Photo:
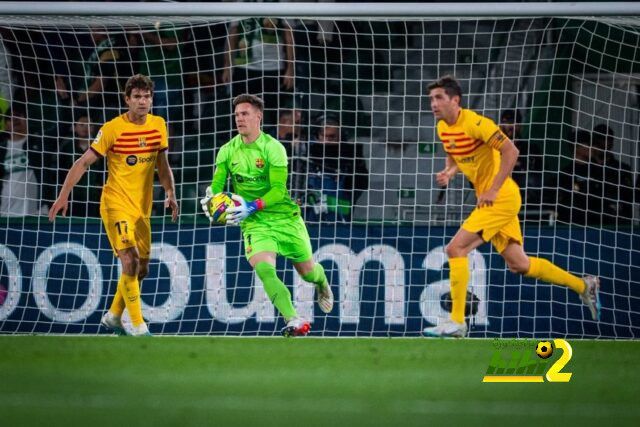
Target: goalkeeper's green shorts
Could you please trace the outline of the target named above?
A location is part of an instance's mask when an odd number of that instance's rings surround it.
[[[243,233],[245,249],[245,255],[248,261],[254,255],[261,252],[274,252],[287,258],[294,262],[301,262],[306,261],[312,258],[312,251],[309,234],[302,218],[298,215],[295,217],[284,220],[270,221],[254,221],[248,226],[243,228]]]

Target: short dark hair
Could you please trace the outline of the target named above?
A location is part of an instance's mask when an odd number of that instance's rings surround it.
[[[462,99],[462,91],[461,87],[459,83],[454,76],[450,75],[445,75],[439,79],[429,84],[427,88],[429,92],[434,89],[438,88],[442,88],[449,97],[458,96]]]
[[[235,107],[242,103],[248,103],[257,108],[260,112],[264,112],[264,101],[259,97],[255,95],[249,94],[240,94],[233,99],[233,106]]]
[[[317,139],[321,131],[323,131],[325,127],[334,127],[339,129],[340,133],[342,133],[340,122],[336,115],[329,114],[327,115],[320,115],[313,120],[312,127],[312,135]]]
[[[126,97],[130,97],[133,89],[148,90],[153,96],[154,85],[153,81],[148,77],[144,75],[140,74],[136,74],[129,78],[126,83],[124,92]]]
[[[500,116],[500,121],[503,122],[507,123],[520,124],[522,119],[521,120],[521,115],[519,110],[513,109],[505,109],[507,110],[503,110]]]

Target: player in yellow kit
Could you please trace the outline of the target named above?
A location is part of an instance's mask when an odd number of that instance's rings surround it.
[[[460,106],[462,93],[459,83],[452,76],[445,76],[428,86],[431,108],[437,120],[437,132],[447,155],[445,169],[438,173],[436,178],[439,185],[446,186],[457,172],[461,171],[473,185],[477,196],[477,205],[446,247],[446,252],[449,258],[452,306],[451,319],[423,330],[426,336],[466,336],[467,328],[464,317],[469,271],[467,255],[483,243],[490,241],[505,260],[509,268],[513,272],[559,285],[567,286],[576,292],[589,309],[594,320],[599,320],[599,279],[590,275],[580,278],[556,266],[545,259],[527,256],[523,249],[523,241],[518,216],[521,204],[520,189],[510,176],[519,153],[513,142],[504,134],[492,120]]]
[[[53,222],[58,212],[65,216],[68,208],[68,199],[72,189],[92,163],[106,155],[108,167],[108,178],[102,192],[100,210],[103,223],[112,248],[122,264],[122,272],[110,310],[102,317],[101,324],[119,334],[124,334],[121,317],[126,306],[133,326],[131,335],[149,335],[149,330],[142,317],[139,282],[147,275],[150,256],[151,240],[150,219],[152,200],[154,173],[157,165],[159,180],[166,192],[165,207],[171,209],[173,222],[177,220],[178,212],[173,175],[167,159],[167,133],[165,119],[149,114],[152,105],[153,83],[148,77],[138,74],[127,80],[124,97],[128,107],[127,112],[104,124],[90,147],[74,164],[69,171],[59,195],[49,212],[49,220]]]

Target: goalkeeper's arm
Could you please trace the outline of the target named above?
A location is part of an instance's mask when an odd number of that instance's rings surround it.
[[[216,194],[223,191],[226,184],[228,173],[227,168],[225,164],[221,164],[216,166],[210,187],[212,194]]]
[[[271,167],[269,171],[270,189],[261,199],[263,203],[263,206],[268,206],[285,200],[287,194],[286,183],[288,174],[287,167]]]
[[[206,188],[205,197],[200,200],[200,203],[203,211],[211,223],[213,220],[211,214],[209,210],[209,204],[215,195],[223,190],[225,186],[228,174],[228,170],[225,164],[221,163],[215,169],[211,184]]]

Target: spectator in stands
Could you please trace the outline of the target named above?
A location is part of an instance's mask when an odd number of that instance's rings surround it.
[[[183,81],[182,82],[181,45],[178,40],[184,40],[179,31],[169,26],[164,26],[158,21],[155,30],[141,32],[142,46],[139,50],[138,60],[140,65],[140,73],[149,76],[154,83],[154,91],[153,114],[161,116],[168,122],[171,135],[174,122],[179,122],[182,118],[181,110]]]
[[[62,139],[59,148],[59,153],[57,167],[57,185],[62,186],[67,172],[77,159],[88,150],[93,140],[92,124],[86,110],[75,110],[73,122],[69,131],[70,137]],[[78,182],[70,196],[70,216],[79,217],[100,217],[99,207],[100,203],[92,195],[102,187],[104,180],[104,172],[97,168],[88,170]]]
[[[525,210],[540,209],[542,198],[543,171],[542,156],[538,146],[531,144],[521,136],[521,126],[522,120],[520,111],[513,109],[508,109],[501,112],[499,127],[509,139],[513,141],[520,153],[512,172],[512,177],[521,189],[523,204]]]
[[[301,110],[293,109],[284,109],[280,111],[277,129],[277,138],[284,146],[287,151],[288,158],[290,158],[300,150],[298,148],[303,144],[305,137],[303,129],[303,115]]]
[[[222,82],[231,84],[232,97],[243,93],[247,93],[260,96],[270,108],[265,109],[264,126],[273,126],[277,118],[277,113],[279,106],[284,104],[282,91],[289,92],[294,88],[294,47],[291,26],[285,21],[272,18],[252,18],[244,20],[232,22],[229,29],[228,46],[222,77]]]
[[[593,161],[604,168],[603,181],[603,225],[628,224],[633,220],[633,175],[629,165],[617,159],[613,151],[614,145],[614,133],[606,124],[600,124],[594,127],[592,135],[593,149]]]
[[[23,106],[14,106],[5,120],[5,130],[0,142],[0,216],[27,216],[45,214],[55,195],[55,171],[50,165],[48,156],[43,145],[43,140],[40,136],[28,134],[26,114]]]
[[[603,166],[596,162],[592,142],[591,132],[580,129],[572,135],[574,147],[574,162],[561,169],[559,176],[559,184],[557,201],[558,205],[557,211],[559,221],[580,225],[587,225],[598,227],[602,226],[603,206]]]
[[[340,64],[342,63],[340,51],[341,42],[338,36],[335,20],[301,19],[288,19],[287,23],[291,26],[295,49],[295,65],[296,91],[300,99],[296,99],[296,107],[309,108],[309,93],[324,94],[330,90],[326,77],[327,75],[331,76],[340,75]]]
[[[82,70],[80,74],[68,76],[69,80],[62,78],[56,78],[56,86],[60,97],[70,88],[72,95],[72,102],[73,106],[87,107],[91,108],[91,115],[94,120],[101,122],[109,120],[119,115],[123,104],[121,97],[126,79],[133,74],[133,65],[127,51],[123,46],[127,45],[126,41],[117,36],[110,36],[106,32],[95,29],[91,32],[90,48],[79,46],[77,53],[83,55],[79,60],[82,65]],[[66,84],[71,85],[67,89]]]
[[[285,109],[280,112],[277,129],[277,138],[285,148],[290,161],[289,170],[290,175],[289,178],[291,197],[301,205],[306,188],[307,162],[306,158],[308,149],[306,141],[307,140],[303,124],[303,114],[301,110],[293,109],[294,110]]]
[[[182,62],[182,68],[184,72],[185,88],[183,95],[185,107],[185,136],[209,133],[215,133],[215,145],[220,145],[232,138],[232,130],[234,129],[227,85],[220,84],[224,61],[227,36],[227,26],[223,21],[204,25],[192,26],[184,31],[184,39],[180,41],[183,55]]]
[[[340,221],[344,222],[350,220],[353,206],[362,192],[368,188],[368,171],[363,158],[361,145],[343,141],[340,124],[337,118],[329,116],[321,116],[314,121],[313,131],[315,135],[315,139],[309,146],[308,194],[306,199],[307,205],[306,220]]]

